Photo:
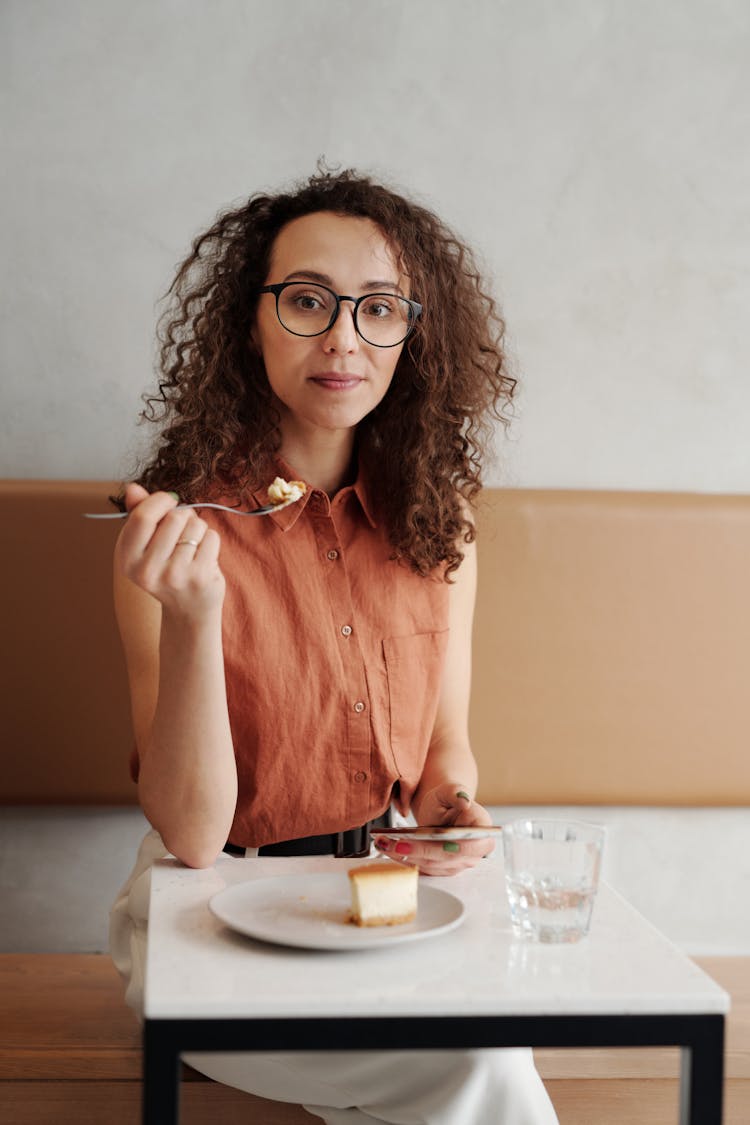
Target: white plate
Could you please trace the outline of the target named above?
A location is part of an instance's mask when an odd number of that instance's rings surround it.
[[[434,826],[417,826],[396,828],[372,829],[372,838],[383,837],[395,840],[406,838],[414,840],[431,841],[455,841],[495,837],[502,833],[502,827],[494,825],[490,826],[473,825],[469,826]]]
[[[451,893],[419,883],[417,918],[413,922],[394,926],[360,927],[348,922],[351,900],[347,873],[282,876],[249,881],[226,888],[210,899],[209,906],[214,915],[231,928],[245,935],[276,944],[322,950],[354,950],[375,948],[432,937],[452,930],[462,922],[465,910],[463,903]]]

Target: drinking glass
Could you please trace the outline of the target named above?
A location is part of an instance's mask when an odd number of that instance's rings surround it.
[[[520,819],[502,827],[506,887],[514,933],[529,940],[550,943],[578,941],[588,933],[599,879],[605,831],[603,827],[570,820],[542,819]]]

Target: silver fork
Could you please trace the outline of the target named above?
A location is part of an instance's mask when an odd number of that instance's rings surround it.
[[[301,496],[282,501],[279,503],[262,506],[252,510],[246,511],[211,502],[179,504],[175,510],[184,509],[191,509],[210,508],[241,516],[262,516],[282,509],[291,504],[298,502]],[[83,513],[84,518],[108,520],[126,518],[129,512],[118,512],[114,513]]]

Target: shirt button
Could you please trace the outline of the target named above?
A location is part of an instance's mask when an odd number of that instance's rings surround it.
[[[330,549],[327,553],[327,558],[331,561],[335,561],[339,556],[339,552],[335,549]]]
[[[357,782],[364,782],[367,778],[366,772],[362,771],[357,771],[354,775],[354,780]]]
[[[352,634],[353,630],[350,625],[345,625],[341,627],[341,632],[343,636],[348,637]]]
[[[353,708],[356,713],[362,713],[365,709],[365,704],[362,700],[358,700],[353,704]]]

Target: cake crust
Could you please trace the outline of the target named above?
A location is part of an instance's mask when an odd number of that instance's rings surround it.
[[[415,920],[416,916],[416,910],[401,915],[384,917],[376,915],[367,918],[363,918],[352,910],[350,921],[354,924],[360,927],[393,926],[410,922]]]

